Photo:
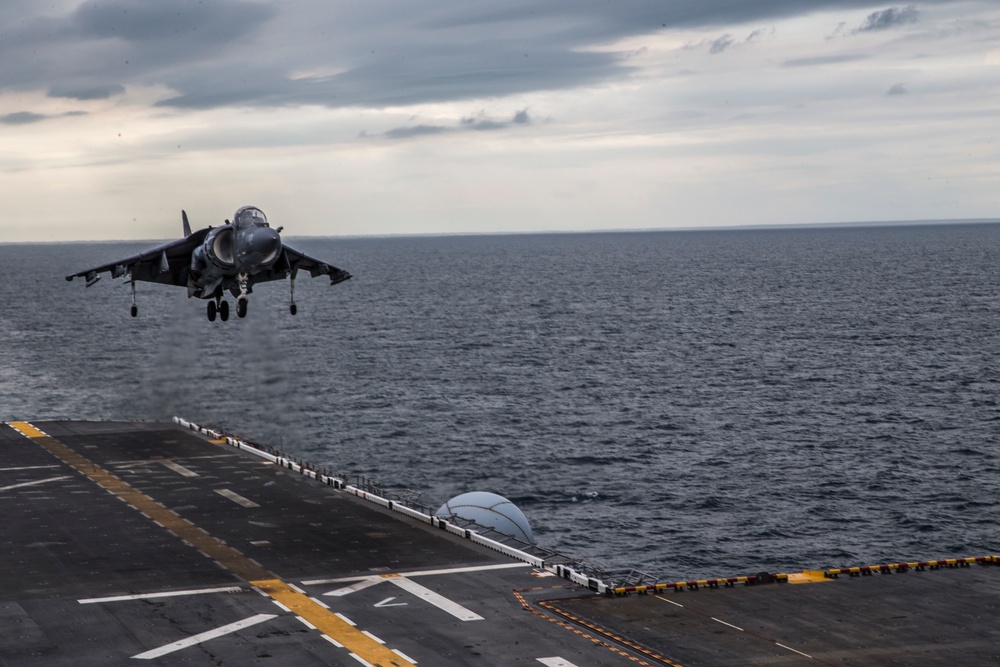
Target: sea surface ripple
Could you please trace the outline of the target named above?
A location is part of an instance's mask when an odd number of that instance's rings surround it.
[[[149,247],[141,243],[0,245],[0,335],[0,414],[4,420],[62,418],[159,420],[177,416],[224,428],[340,471],[373,477],[387,487],[415,488],[432,508],[462,491],[489,490],[512,499],[528,515],[539,543],[600,568],[638,568],[669,579],[996,553],[1000,520],[1000,409],[1000,225],[396,238],[292,239],[290,245],[353,272],[355,279],[331,288],[324,279],[296,281],[299,316],[289,317],[287,282],[257,285],[247,319],[208,323],[202,302],[160,285],[138,284],[139,318],[130,318],[128,285],[108,277],[89,289],[62,276]]]

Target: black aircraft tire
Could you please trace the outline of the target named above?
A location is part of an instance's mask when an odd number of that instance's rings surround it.
[[[215,301],[209,301],[207,305],[207,317],[210,322],[215,322],[217,310]]]
[[[229,316],[229,305],[227,301],[221,301],[218,308],[219,312],[220,319],[224,322],[228,320]]]
[[[243,318],[247,315],[247,299],[240,299],[237,303],[237,313],[238,317]]]
[[[133,318],[137,317],[138,311],[138,310],[137,306],[133,305],[130,309],[130,314]]]
[[[290,314],[294,317],[297,313],[297,305],[293,303],[291,304],[290,305]]]

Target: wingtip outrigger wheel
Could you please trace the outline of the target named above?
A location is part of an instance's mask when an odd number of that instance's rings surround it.
[[[131,291],[131,299],[132,301],[130,309],[130,314],[133,318],[137,317],[138,309],[136,303],[136,293],[135,282],[134,278],[130,281]]]

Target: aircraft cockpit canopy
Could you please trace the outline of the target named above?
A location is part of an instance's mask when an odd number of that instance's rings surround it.
[[[269,227],[268,221],[262,210],[252,206],[246,206],[239,209],[233,217],[234,225],[238,229],[248,228],[252,226],[258,226]]]

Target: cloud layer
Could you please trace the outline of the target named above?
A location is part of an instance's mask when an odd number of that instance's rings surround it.
[[[1000,100],[1000,11],[991,0],[937,0],[893,6],[864,0],[680,0],[675,2],[563,0],[486,5],[446,0],[426,6],[400,0],[373,3],[158,0],[41,3],[13,0],[0,7],[0,131],[7,135],[0,185],[21,225],[8,239],[31,237],[38,219],[79,219],[69,201],[81,202],[106,236],[160,236],[143,224],[169,206],[199,204],[219,218],[240,204],[270,202],[307,222],[310,211],[335,205],[343,214],[338,227],[304,222],[300,233],[366,233],[673,226],[927,217],[983,217],[1000,210],[991,182],[999,162],[988,119]],[[139,226],[98,222],[130,209]]]

